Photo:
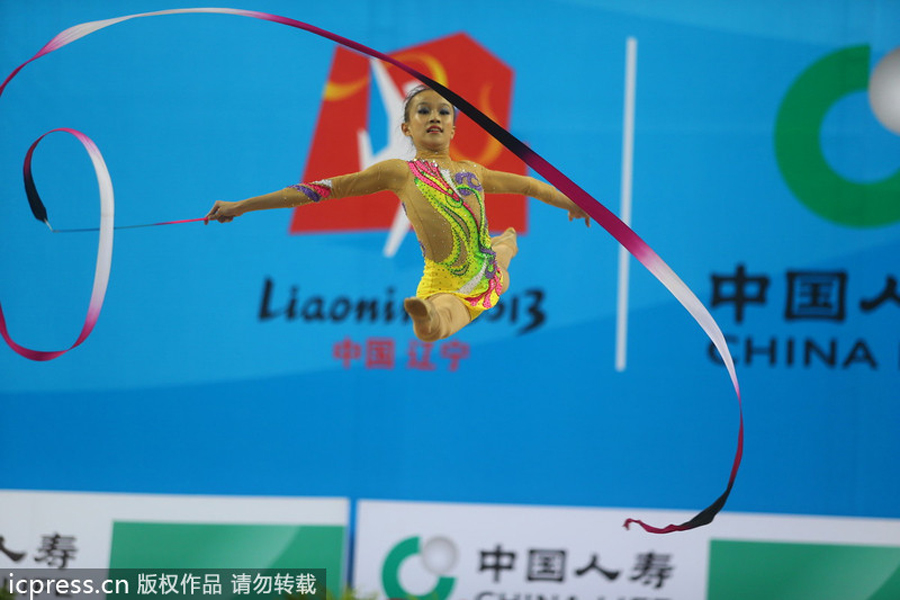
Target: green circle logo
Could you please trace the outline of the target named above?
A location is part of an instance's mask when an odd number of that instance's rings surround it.
[[[403,540],[394,546],[385,559],[382,571],[382,584],[387,597],[414,600],[447,600],[451,593],[455,583],[455,578],[444,576],[455,566],[457,555],[456,545],[450,540],[442,537],[433,538],[420,548],[420,537],[414,536]],[[432,590],[420,596],[407,592],[400,581],[400,571],[403,564],[407,559],[416,555],[421,555],[425,569],[437,576],[436,584]]]
[[[783,178],[796,197],[811,210],[822,217],[839,224],[854,227],[872,227],[888,225],[900,220],[900,169],[883,180],[865,183],[852,182],[837,174],[826,161],[820,145],[820,129],[830,108],[839,100],[848,94],[866,91],[869,81],[870,48],[866,44],[842,49],[824,57],[812,65],[799,76],[788,91],[778,112],[775,129],[775,154]]]

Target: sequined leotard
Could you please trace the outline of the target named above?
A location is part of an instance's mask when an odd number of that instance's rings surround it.
[[[445,221],[450,229],[453,244],[445,258],[437,260],[428,257],[423,248],[425,264],[422,278],[418,286],[416,296],[426,298],[439,293],[450,293],[463,300],[473,319],[485,310],[495,305],[503,288],[501,272],[497,267],[495,252],[491,248],[491,243],[485,211],[483,189],[475,174],[469,171],[460,171],[454,174],[432,162],[423,160],[408,161],[416,187],[431,206]]]

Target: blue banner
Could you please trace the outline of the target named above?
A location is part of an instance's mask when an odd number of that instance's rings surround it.
[[[455,337],[428,345],[416,339],[401,307],[421,275],[421,253],[411,233],[387,252],[392,199],[354,205],[351,219],[335,200],[335,224],[308,208],[248,214],[227,225],[187,224],[116,232],[107,301],[93,334],[81,347],[53,361],[33,364],[8,349],[0,353],[0,487],[129,492],[327,496],[438,501],[697,509],[721,492],[733,457],[738,413],[726,374],[707,338],[669,293],[635,263],[619,260],[617,245],[602,230],[569,223],[564,212],[531,199],[495,198],[496,222],[516,222],[520,251],[511,264],[512,286],[501,303]],[[618,214],[627,201],[633,227],[689,285],[717,318],[736,361],[746,408],[746,458],[727,509],[741,511],[899,518],[900,315],[900,122],[890,107],[900,102],[900,6],[893,2],[820,1],[811,14],[806,3],[673,2],[625,8],[607,1],[485,3],[476,12],[409,9],[404,3],[299,3],[272,0],[240,6],[313,23],[441,75],[452,90],[472,85],[471,102],[506,119],[508,128]],[[38,136],[57,126],[86,132],[102,150],[114,183],[117,225],[202,217],[215,200],[237,200],[290,186],[321,166],[359,158],[360,130],[375,154],[395,147],[391,93],[403,87],[396,75],[305,32],[234,16],[197,14],[133,20],[95,33],[25,67],[0,98],[0,299],[11,335],[22,345],[42,349],[66,348],[77,337],[87,305],[97,246],[96,233],[52,234],[30,215],[21,182],[24,153]],[[0,72],[4,77],[64,29],[78,23],[180,6],[174,3],[37,1],[0,4]],[[61,136],[44,141],[33,159],[35,180],[56,228],[89,228],[99,221],[95,176],[77,141]],[[504,161],[486,139],[456,149],[465,157]],[[629,105],[633,111],[633,153],[623,149]]]

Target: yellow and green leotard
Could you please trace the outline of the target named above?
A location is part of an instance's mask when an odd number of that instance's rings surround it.
[[[502,274],[497,265],[495,253],[492,249],[485,211],[483,188],[473,172],[463,171],[451,174],[449,170],[439,168],[436,163],[423,160],[408,161],[416,187],[431,206],[449,225],[452,238],[452,247],[446,257],[438,262],[426,256],[423,275],[416,292],[417,297],[426,298],[439,293],[448,293],[459,297],[465,304],[472,319],[496,304],[503,289]]]

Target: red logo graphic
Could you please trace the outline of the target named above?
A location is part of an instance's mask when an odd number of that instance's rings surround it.
[[[412,158],[412,144],[400,133],[399,124],[402,119],[402,101],[409,89],[420,83],[398,68],[338,47],[326,86],[307,165],[303,177],[306,182],[357,171],[385,158]],[[464,33],[394,52],[392,56],[456,91],[501,125],[508,128],[512,94],[512,70]],[[338,202],[307,206],[295,210],[290,227],[290,233],[395,230],[400,202],[391,192],[382,192],[362,198],[345,198]],[[450,152],[456,160],[471,160],[490,169],[525,174],[525,164],[464,115],[459,114],[456,133]],[[492,195],[487,204],[487,215],[493,231],[500,231],[511,226],[521,233],[527,232],[526,197],[519,195]],[[373,84],[382,99],[389,127],[387,148],[373,153],[368,137],[370,108],[369,99]],[[401,237],[409,226],[401,224]]]

